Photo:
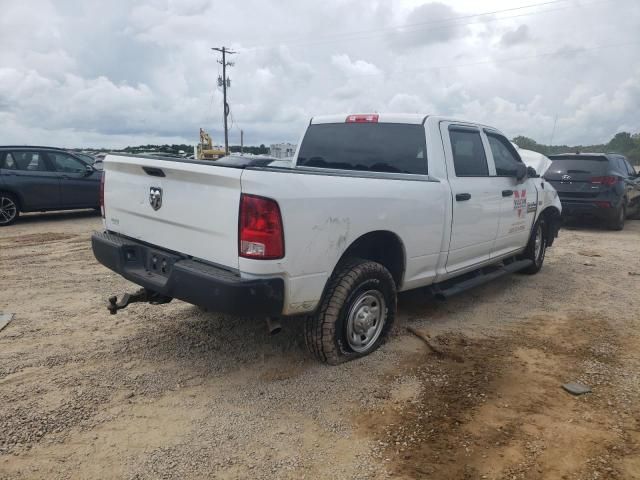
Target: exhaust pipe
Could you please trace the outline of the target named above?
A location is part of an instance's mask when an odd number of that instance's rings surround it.
[[[270,335],[272,336],[277,334],[281,332],[282,328],[280,321],[277,317],[267,317],[266,321],[269,334]]]

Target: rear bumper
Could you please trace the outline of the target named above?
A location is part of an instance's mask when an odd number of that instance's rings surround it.
[[[615,200],[606,199],[584,200],[567,200],[561,198],[562,212],[562,216],[591,216],[601,218],[610,218],[616,215],[616,210],[619,206]],[[609,206],[605,206],[603,202],[608,202]]]
[[[240,315],[281,315],[284,301],[284,282],[282,278],[245,279],[234,273],[187,257],[107,232],[92,234],[92,246],[95,257],[100,263],[134,283],[152,291],[218,312]]]

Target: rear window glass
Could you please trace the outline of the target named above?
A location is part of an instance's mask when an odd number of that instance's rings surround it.
[[[322,124],[310,125],[303,139],[298,156],[297,165],[311,167],[350,170],[416,174],[428,174],[425,133],[423,125],[416,125],[385,123],[342,123],[340,124]]]
[[[17,169],[17,165],[13,156],[11,152],[7,152],[2,162],[0,162],[0,168],[11,169]]]
[[[457,177],[472,176],[489,176],[488,167],[485,151],[479,131],[466,129],[458,129],[450,126],[450,138],[453,155],[455,172]]]
[[[596,173],[602,173],[608,170],[608,166],[609,166],[607,158],[602,156],[573,156],[571,157],[552,156],[548,157],[552,160],[552,164],[549,170],[560,173],[573,174],[578,174],[583,173],[587,174]]]

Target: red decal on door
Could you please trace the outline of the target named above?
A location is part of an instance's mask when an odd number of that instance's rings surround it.
[[[520,192],[516,190],[514,193],[514,210],[516,210],[519,218],[520,216],[521,218],[524,208],[526,208],[526,188]]]

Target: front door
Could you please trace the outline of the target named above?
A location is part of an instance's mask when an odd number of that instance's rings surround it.
[[[100,173],[95,171],[89,172],[85,163],[71,155],[63,152],[56,152],[48,151],[47,155],[58,173],[60,180],[60,191],[61,203],[63,208],[83,207],[97,207],[99,204],[99,195]]]
[[[449,250],[446,266],[447,273],[468,269],[489,259],[496,237],[499,222],[502,197],[495,185],[495,178],[491,177],[485,147],[480,131],[477,127],[444,122],[440,127],[444,141],[449,182],[452,190],[452,220]]]
[[[501,209],[498,233],[491,257],[499,257],[523,249],[527,244],[538,205],[538,195],[534,182],[526,178],[520,181],[516,180],[516,168],[523,163],[514,146],[500,133],[489,130],[485,130],[493,163],[495,167],[495,186],[501,197]]]
[[[5,159],[3,173],[8,184],[14,186],[15,190],[20,196],[23,210],[28,211],[58,208],[60,200],[59,183],[57,174],[42,152],[36,151],[17,150],[8,153]]]

